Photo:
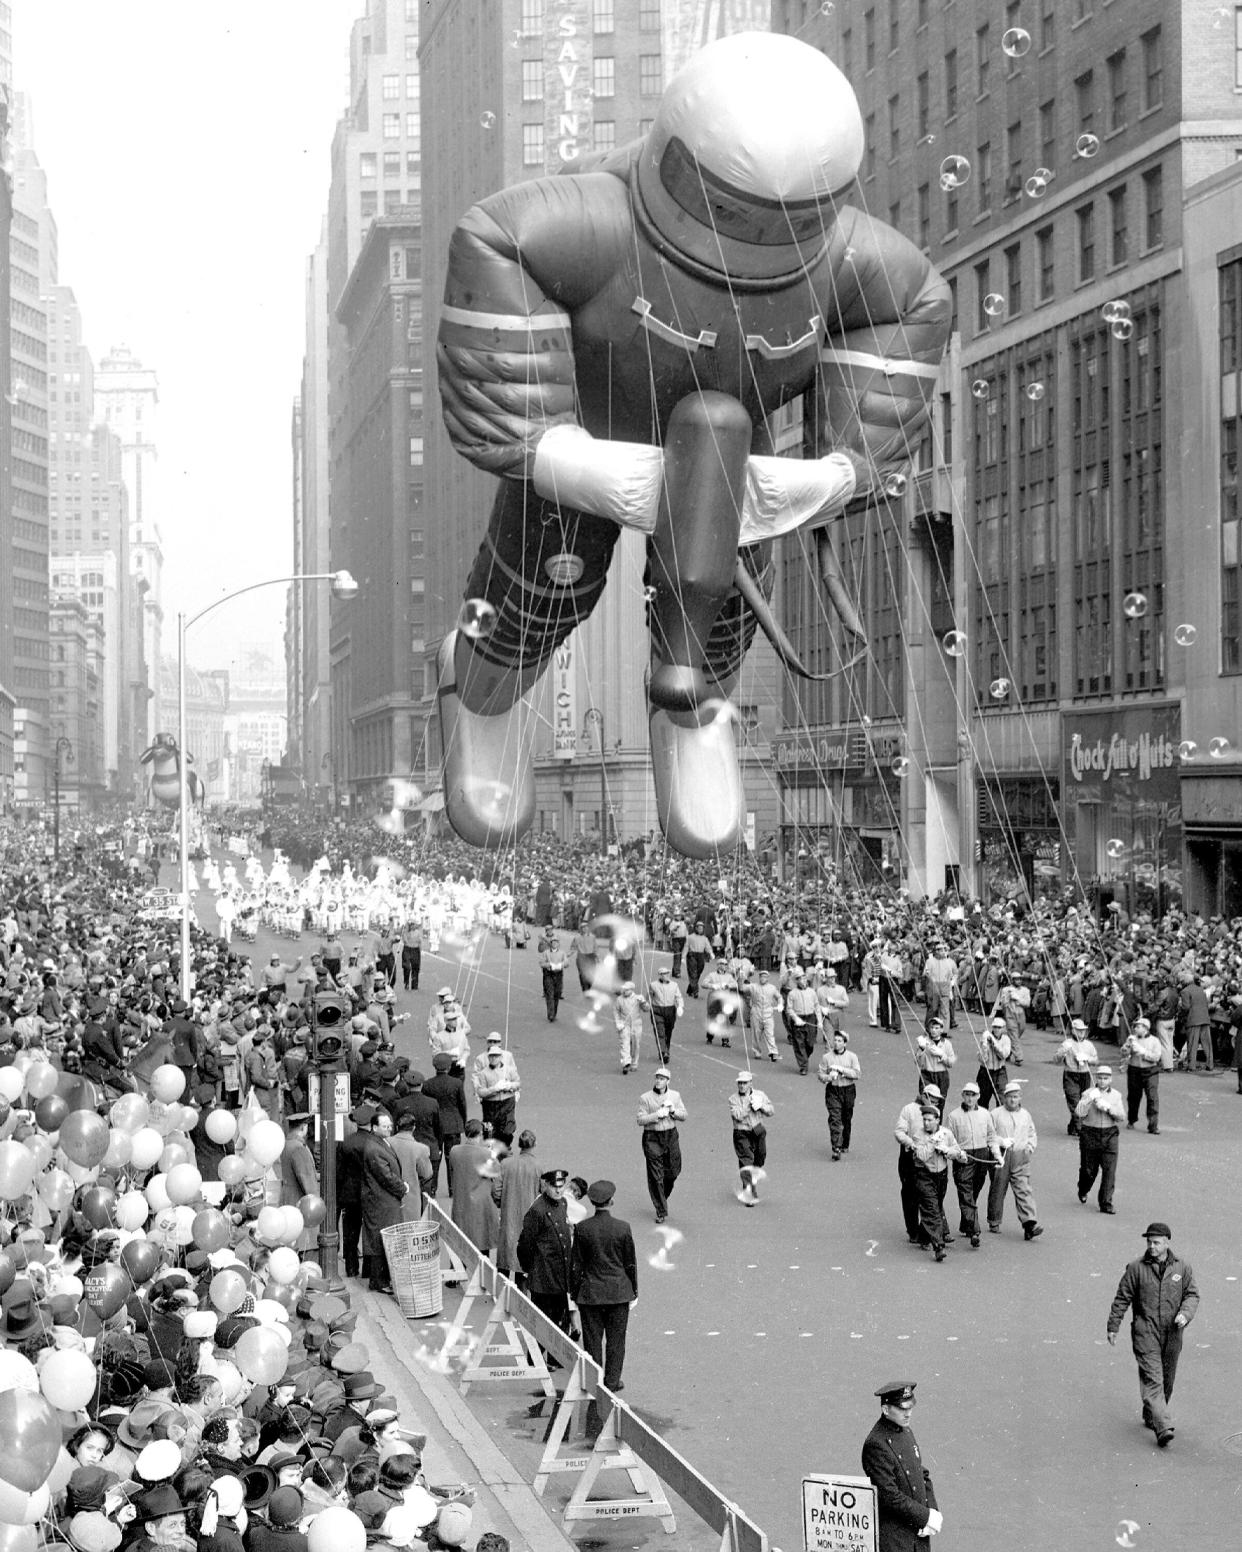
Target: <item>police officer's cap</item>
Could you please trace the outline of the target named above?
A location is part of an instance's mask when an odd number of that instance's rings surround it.
[[[882,1404],[893,1405],[911,1404],[915,1401],[914,1393],[917,1382],[907,1381],[887,1382],[873,1393],[882,1400]]]

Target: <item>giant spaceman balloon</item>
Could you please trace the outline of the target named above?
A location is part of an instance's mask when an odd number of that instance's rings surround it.
[[[529,740],[519,735],[517,703],[599,599],[622,524],[648,534],[649,726],[658,815],[669,844],[690,857],[708,857],[737,844],[743,797],[732,719],[722,713],[757,625],[793,667],[798,666],[770,611],[773,538],[840,510],[906,460],[928,408],[951,319],[951,293],[927,260],[906,238],[837,199],[856,176],[864,145],[860,112],[849,82],[825,56],[795,38],[753,32],[707,45],[667,87],[647,137],[572,172],[512,186],[471,208],[453,234],[437,347],[444,420],[457,451],[501,480],[488,531],[465,588],[468,614],[441,647],[439,686],[447,815],[458,834],[475,845],[500,846],[524,832],[535,812]],[[812,388],[821,458],[799,460],[771,457],[770,416]],[[862,628],[830,552],[823,583],[846,628],[861,642]]]

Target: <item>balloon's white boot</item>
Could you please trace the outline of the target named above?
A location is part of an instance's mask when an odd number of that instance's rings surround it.
[[[459,697],[455,661],[458,634],[455,630],[446,637],[439,650],[437,698],[444,755],[443,772],[445,809],[455,834],[470,844],[489,849],[501,848],[524,834],[534,820],[535,792],[530,749],[524,742],[520,701],[496,715],[484,715],[464,708]]]
[[[735,735],[735,720],[730,702],[712,699],[693,711],[677,712],[651,708],[649,719],[649,732],[658,819],[670,847],[689,858],[704,859],[735,849],[741,833],[744,800]]]

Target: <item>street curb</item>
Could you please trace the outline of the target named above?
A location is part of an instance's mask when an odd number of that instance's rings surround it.
[[[402,1388],[393,1384],[392,1376],[399,1372],[423,1398],[419,1425],[429,1436],[424,1456],[429,1481],[469,1479],[479,1485],[475,1519],[492,1523],[475,1525],[475,1535],[490,1527],[511,1538],[514,1552],[578,1552],[578,1548],[552,1518],[547,1507],[496,1444],[451,1382],[413,1358],[415,1343],[423,1339],[419,1327],[404,1319],[395,1300],[365,1290],[351,1291],[351,1300],[360,1313],[358,1337],[369,1346],[377,1379],[391,1391]],[[431,1320],[423,1330],[435,1327]]]

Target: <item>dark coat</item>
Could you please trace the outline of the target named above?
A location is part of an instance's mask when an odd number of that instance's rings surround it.
[[[353,1206],[360,1203],[362,1195],[363,1156],[368,1142],[368,1133],[356,1131],[343,1139],[336,1147],[337,1183],[337,1198],[340,1206]]]
[[[407,1191],[398,1157],[389,1143],[376,1133],[371,1133],[362,1155],[362,1178],[361,1197],[363,1228],[363,1254],[376,1255],[383,1249],[381,1231],[403,1221],[403,1204]]]
[[[928,1542],[916,1533],[929,1522],[929,1509],[938,1508],[930,1476],[923,1464],[918,1445],[911,1431],[881,1416],[867,1436],[862,1451],[862,1469],[877,1491],[879,1518],[878,1552],[924,1552]]]
[[[442,1138],[460,1138],[468,1118],[464,1083],[461,1078],[445,1073],[430,1077],[423,1087],[424,1095],[435,1100],[439,1107]]]
[[[573,1229],[569,1222],[564,1200],[553,1202],[541,1193],[524,1215],[517,1246],[517,1261],[522,1273],[529,1281],[529,1291],[534,1296],[567,1295],[569,1290],[573,1240]]]
[[[399,1099],[391,1109],[395,1123],[402,1115],[411,1114],[415,1117],[413,1136],[428,1147],[434,1159],[441,1154],[443,1142],[443,1126],[438,1099],[421,1090],[410,1093]]]
[[[577,1305],[609,1305],[632,1302],[637,1296],[637,1269],[635,1245],[629,1223],[613,1217],[608,1208],[597,1208],[594,1216],[576,1225],[572,1250],[570,1292]]]

